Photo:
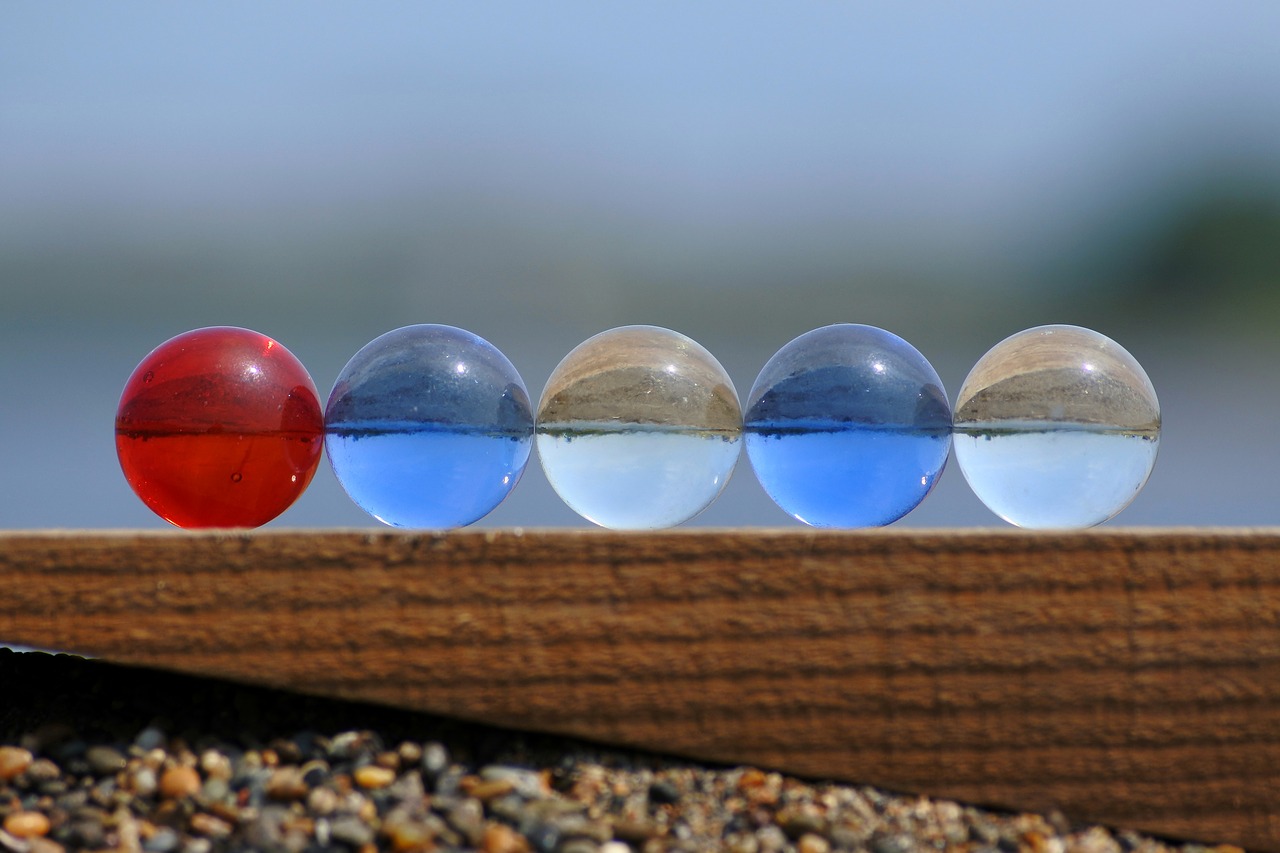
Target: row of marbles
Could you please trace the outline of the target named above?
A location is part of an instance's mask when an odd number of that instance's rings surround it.
[[[515,365],[482,337],[447,325],[413,325],[388,332],[363,347],[343,368],[323,409],[314,383],[301,363],[281,344],[260,333],[228,326],[194,330],[167,341],[144,358],[126,383],[116,418],[116,446],[125,478],[148,507],[179,527],[254,527],[277,517],[306,489],[326,451],[336,477],[353,501],[384,524],[415,528],[465,527],[492,511],[518,483],[534,444],[550,485],[575,512],[598,525],[622,530],[672,527],[697,515],[719,496],[744,450],[764,490],[785,512],[813,527],[864,527],[890,524],[913,510],[934,487],[952,448],[969,486],[994,513],[1027,528],[1083,528],[1110,519],[1135,497],[1152,471],[1159,442],[1161,413],[1147,373],[1125,349],[1102,334],[1074,326],[1044,326],[1020,332],[996,345],[970,370],[953,409],[936,371],[916,348],[893,333],[867,325],[839,324],[813,330],[788,343],[765,364],[742,407],[730,377],[711,353],[683,334],[652,326],[627,326],[600,333],[574,348],[553,371],[536,410]]]

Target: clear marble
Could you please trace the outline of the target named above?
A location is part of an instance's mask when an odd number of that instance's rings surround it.
[[[676,525],[695,517],[719,496],[737,464],[741,439],[741,408],[731,380],[714,356],[694,341],[674,331],[652,326],[628,326],[605,331],[580,344],[562,360],[550,377],[540,402],[536,426],[538,454],[550,484],[571,509],[598,525],[618,529],[657,529]]]
[[[997,515],[1018,527],[1041,529],[1090,528],[1115,516],[1137,496],[1153,469],[1159,445],[1161,418],[1157,396],[1145,371],[1123,347],[1100,333],[1074,326],[1056,325],[1025,330],[997,344],[974,366],[958,395],[954,419],[956,459],[973,492]]]
[[[864,527],[890,524],[914,509],[932,489],[945,465],[951,443],[949,403],[940,378],[923,355],[901,337],[870,325],[838,324],[810,331],[787,344],[765,364],[748,397],[744,425],[747,455],[762,486],[781,509],[806,524],[819,527]]]
[[[465,330],[443,325],[414,325],[388,332],[366,345],[345,365],[331,393],[325,411],[325,446],[336,477],[354,502],[379,521],[395,527],[444,528],[469,525],[489,513],[511,492],[526,466],[532,443],[533,415],[526,387],[512,363],[487,341]]]

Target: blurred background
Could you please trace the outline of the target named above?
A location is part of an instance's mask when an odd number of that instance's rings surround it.
[[[935,364],[953,398],[970,366],[995,342],[1025,327],[1065,321],[1113,336],[1145,365],[1161,397],[1166,427],[1155,475],[1118,524],[1276,524],[1280,373],[1280,3],[898,3],[894,4],[612,3],[6,3],[0,6],[0,444],[4,482],[0,526],[8,528],[164,527],[130,492],[116,464],[111,422],[124,380],[148,350],[185,329],[220,324],[248,326],[278,338],[307,365],[324,397],[347,358],[381,332],[414,322],[460,325],[490,339],[519,367],[535,401],[556,362],[582,339],[612,326],[650,322],[690,334],[721,358],[744,398],[762,364],[794,335],[838,320],[884,326],[910,340]],[[937,526],[1002,524],[976,501],[953,463],[930,498],[901,524]],[[553,497],[535,461],[512,496],[485,525],[585,525]],[[311,489],[275,526],[378,526],[347,500],[325,464]],[[765,497],[744,462],[723,498],[694,523],[722,525],[795,525]]]

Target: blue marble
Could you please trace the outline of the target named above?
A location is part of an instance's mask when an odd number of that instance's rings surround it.
[[[946,393],[938,375],[922,354],[900,337],[876,327],[840,323],[811,331],[788,343],[766,363],[748,395],[745,418],[746,453],[761,485],[779,507],[800,521],[816,527],[858,527],[887,525],[907,514],[927,496],[943,470],[951,445],[951,415]]]
[[[532,444],[533,413],[526,387],[513,364],[487,341],[465,330],[443,325],[414,325],[388,332],[366,345],[345,365],[329,397],[325,412],[326,450],[336,478],[354,502],[379,521],[395,527],[442,528],[470,525],[490,512],[511,492],[527,465]]]

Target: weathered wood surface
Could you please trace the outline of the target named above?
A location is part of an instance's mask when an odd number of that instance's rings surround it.
[[[797,773],[1024,809],[1060,809],[1071,818],[1280,851],[1280,530],[1121,530],[1065,534],[965,531],[686,531],[649,534],[513,530],[414,534],[349,532],[167,533],[48,533],[0,535],[0,642],[87,653],[118,661],[385,703],[519,728],[555,732],[717,761],[753,763]]]

